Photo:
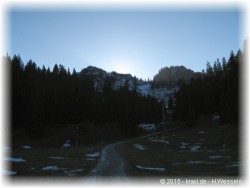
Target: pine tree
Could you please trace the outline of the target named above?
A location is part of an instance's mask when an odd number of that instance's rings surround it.
[[[213,70],[209,62],[207,62],[206,67],[206,72],[208,76],[213,76]]]
[[[56,63],[53,68],[53,73],[54,75],[58,75],[59,71],[58,65]]]

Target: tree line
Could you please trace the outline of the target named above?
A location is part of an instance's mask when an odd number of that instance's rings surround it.
[[[160,121],[161,117],[161,104],[155,98],[148,96],[142,96],[136,90],[136,88],[130,91],[127,83],[122,87],[117,90],[112,89],[113,80],[108,77],[105,79],[102,91],[96,90],[93,78],[89,75],[77,73],[74,68],[71,74],[69,69],[66,70],[64,66],[55,64],[52,70],[43,66],[40,68],[34,61],[29,60],[25,65],[20,56],[14,55],[13,58],[7,55],[5,60],[10,68],[11,83],[11,124],[13,130],[20,129],[24,130],[31,138],[40,138],[44,136],[48,128],[59,128],[66,124],[70,124],[88,121],[93,122],[101,127],[104,123],[115,122],[119,124],[119,128],[121,133],[126,136],[136,134],[136,124],[144,122],[151,122]]]
[[[203,115],[217,113],[220,117],[220,122],[225,123],[238,124],[239,116],[239,91],[240,81],[239,72],[244,58],[246,53],[246,47],[244,51],[238,50],[237,54],[231,52],[228,61],[224,56],[221,61],[218,59],[214,62],[213,67],[208,61],[206,67],[206,71],[203,70],[202,73],[196,73],[191,79],[190,83],[183,83],[179,89],[175,94],[174,98],[175,98],[174,114],[173,116],[175,120],[187,120],[187,125],[192,127],[195,123],[195,120],[199,118],[200,115]]]

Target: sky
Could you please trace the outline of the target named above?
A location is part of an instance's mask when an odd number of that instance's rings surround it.
[[[218,58],[226,57],[227,60],[231,51],[237,52],[240,47],[242,49],[244,39],[248,36],[242,35],[242,12],[238,7],[227,9],[189,9],[149,9],[144,10],[126,9],[122,10],[110,9],[93,10],[89,9],[30,9],[23,9],[13,8],[8,10],[8,52],[12,57],[15,53],[20,55],[25,64],[30,58],[38,65],[53,68],[54,64],[61,64],[72,71],[74,67],[78,71],[91,65],[101,68],[109,72],[114,71],[121,73],[130,73],[134,76],[144,79],[153,79],[160,69],[167,66],[177,66],[182,65],[195,71],[201,71],[206,68],[207,60],[212,64]]]

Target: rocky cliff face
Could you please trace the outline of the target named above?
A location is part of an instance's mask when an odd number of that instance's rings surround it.
[[[158,74],[155,75],[153,79],[153,87],[159,88],[160,87],[165,87],[172,88],[177,86],[181,83],[179,82],[189,82],[192,77],[194,76],[195,72],[182,66],[172,66],[170,67],[166,67],[159,70]]]
[[[145,96],[149,95],[155,97],[159,101],[163,101],[166,105],[170,95],[172,95],[178,88],[178,84],[180,80],[183,81],[188,82],[194,74],[194,72],[182,66],[178,67],[172,67],[168,68],[168,67],[161,69],[157,75],[155,76],[153,81],[144,81],[135,77],[130,74],[122,74],[114,72],[107,72],[104,70],[93,66],[89,66],[81,71],[79,74],[81,76],[91,76],[94,82],[95,89],[100,92],[102,92],[105,81],[108,80],[112,83],[112,88],[117,91],[121,87],[128,86],[130,90],[134,89],[140,94]]]

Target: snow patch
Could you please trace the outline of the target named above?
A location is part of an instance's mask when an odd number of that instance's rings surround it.
[[[51,159],[55,159],[59,160],[62,159],[66,159],[63,157],[48,157]]]
[[[210,159],[216,159],[227,158],[231,158],[227,156],[209,156]]]
[[[46,166],[41,169],[47,171],[47,170],[51,170],[56,171],[54,170],[58,170],[60,169],[56,166]]]
[[[189,143],[181,142],[180,143],[180,144],[185,146],[189,145]]]
[[[146,149],[143,145],[139,144],[134,144],[133,146],[138,149],[141,150],[145,150]]]
[[[180,146],[181,149],[186,149],[188,147],[186,146]]]
[[[151,88],[151,87],[150,83],[144,83],[146,84],[138,85],[137,87],[137,91],[143,95],[147,95],[146,96],[150,94]]]
[[[71,147],[70,140],[67,140],[66,143],[65,142],[62,146],[62,148],[66,148]]]
[[[169,141],[165,140],[167,141],[161,139],[159,140],[158,141],[158,142],[163,143],[169,144]]]
[[[215,115],[212,120],[212,121],[216,121],[220,120],[220,116],[219,115]]]
[[[22,146],[23,149],[32,149],[32,147],[30,146]]]
[[[4,160],[12,162],[25,162],[27,161],[21,158],[17,158],[7,157],[9,158],[4,158]]]
[[[97,157],[101,154],[98,152],[94,152],[96,153],[89,154],[85,154],[85,156],[90,157]]]
[[[164,172],[165,170],[165,168],[157,168],[147,167],[143,167],[139,165],[135,166],[140,169],[145,170],[155,171]]]
[[[237,167],[241,166],[241,163],[239,162],[232,162],[228,165],[225,166],[228,167]]]
[[[155,124],[142,124],[138,125],[138,127],[146,131],[152,131],[156,130],[156,128]]]
[[[152,140],[150,141],[157,139],[155,138],[151,138],[153,137],[147,139],[150,139],[148,140]]]
[[[202,164],[206,162],[203,161],[188,161],[187,164]]]
[[[156,142],[165,143],[169,144],[169,141],[166,140],[166,142],[164,139],[152,138],[147,138],[152,142]]]
[[[213,162],[208,161],[210,162],[206,161],[188,161],[187,164],[204,164],[209,165],[213,164],[217,164],[219,163],[212,161]]]
[[[192,153],[193,152],[198,152],[198,150],[202,147],[198,146],[192,146],[190,148]]]

